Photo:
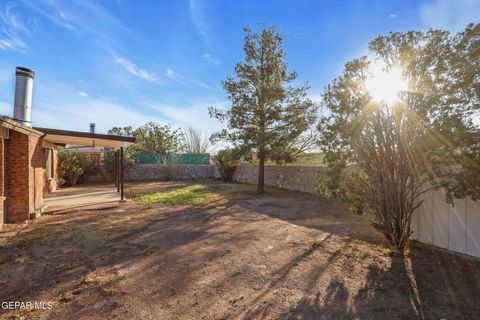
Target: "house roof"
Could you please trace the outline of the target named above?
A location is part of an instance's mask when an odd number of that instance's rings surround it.
[[[24,125],[9,117],[0,115],[0,127],[16,131],[29,136],[33,136],[38,138],[43,137],[44,140],[57,145],[73,145],[90,146],[118,148],[123,147],[127,147],[135,142],[135,138],[131,137],[83,132],[46,128],[34,127],[34,128]]]
[[[0,126],[9,129],[31,136],[39,137],[43,136],[43,133],[31,127],[24,125],[9,117],[5,116],[0,116]]]
[[[127,147],[135,142],[135,137],[130,137],[113,135],[101,134],[86,132],[73,131],[56,129],[35,127],[34,129],[44,134],[44,140],[55,144],[74,145],[88,146],[109,147],[114,148]]]

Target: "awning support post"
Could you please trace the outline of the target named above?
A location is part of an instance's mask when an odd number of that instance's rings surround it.
[[[115,150],[115,156],[114,167],[114,171],[115,187],[117,187],[117,192],[119,192],[118,175],[118,167],[119,157],[118,150]]]
[[[124,148],[122,147],[120,147],[120,179],[121,197],[121,201],[125,201],[124,194]]]
[[[116,178],[117,186],[117,192],[120,192],[120,150],[117,150],[116,153],[117,153],[116,162],[116,170],[117,174]]]

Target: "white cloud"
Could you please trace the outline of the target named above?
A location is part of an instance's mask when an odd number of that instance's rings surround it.
[[[190,17],[195,28],[197,32],[203,41],[208,41],[209,37],[209,30],[210,28],[208,23],[208,19],[206,13],[205,2],[197,0],[189,0],[189,7]]]
[[[179,127],[183,130],[192,127],[200,131],[209,137],[214,133],[226,128],[226,125],[218,120],[210,117],[208,111],[208,106],[222,107],[226,106],[228,102],[221,102],[213,99],[211,103],[194,104],[186,107],[179,108],[175,106],[163,105],[154,105],[150,107],[155,110],[156,110],[167,123],[172,123],[174,126]],[[230,145],[228,142],[220,141],[211,147],[210,152],[215,153],[219,150]]]
[[[205,53],[201,55],[202,59],[206,60],[209,64],[213,64],[217,65],[219,64],[219,60],[215,58],[211,55],[209,53]]]
[[[142,104],[142,108],[133,108],[132,106],[107,97],[94,97],[90,96],[79,98],[74,91],[67,93],[60,97],[53,95],[55,99],[35,101],[32,110],[32,122],[34,126],[71,130],[88,131],[90,123],[95,122],[99,133],[104,133],[114,126],[126,126],[139,127],[149,121],[157,121],[164,124],[168,124],[185,129],[191,126],[209,135],[226,127],[216,119],[209,118],[208,107],[213,105],[219,107],[226,105],[226,103],[214,98],[202,102],[189,105],[182,104],[180,108],[177,104],[152,103],[148,104]],[[11,115],[14,105],[0,101],[0,113]]]
[[[121,31],[129,30],[121,23],[120,20],[96,1],[91,0],[71,1],[39,0],[20,0],[21,3],[35,12],[37,17],[46,19],[59,26],[77,33],[91,33],[101,38],[104,42],[109,43],[111,33],[118,33],[120,28]]]
[[[136,64],[125,58],[117,57],[116,59],[115,57],[115,62],[120,65],[127,71],[131,74],[135,76],[150,82],[159,84],[161,82],[154,72],[151,72],[147,70],[139,68]]]
[[[171,79],[174,79],[174,71],[172,69],[168,68],[166,70],[165,76]]]
[[[19,15],[15,12],[15,3],[11,2],[0,6],[0,49],[18,51],[16,52],[24,53],[26,52],[27,46],[25,42],[22,37],[22,35],[29,35],[31,32],[31,25],[33,24],[28,25],[24,23],[24,19]]]
[[[171,123],[178,127],[186,128],[191,125],[209,134],[221,127],[221,123],[209,117],[208,112],[208,106],[221,106],[223,102],[214,96],[206,97],[176,97],[168,102],[164,100],[142,100],[146,97],[139,97],[133,104],[120,97],[98,96],[88,92],[88,96],[83,96],[78,88],[43,79],[38,81],[35,89],[37,93],[34,99],[32,107],[32,122],[34,126],[73,130],[88,131],[90,122],[96,123],[98,132],[106,132],[114,126],[126,126],[139,127],[149,121],[157,121],[164,124]],[[7,100],[0,100],[0,114],[11,115],[13,110],[13,98],[10,104],[3,102]]]
[[[459,31],[464,28],[469,23],[478,23],[480,18],[480,1],[476,0],[434,0],[422,5],[420,14],[421,16],[422,22],[426,28],[440,28],[452,31]]]
[[[208,137],[209,137],[214,133],[226,128],[226,125],[215,119],[210,117],[208,113],[208,107],[213,106],[221,108],[225,108],[229,102],[227,101],[221,101],[215,98],[209,99],[208,98],[203,102],[195,103],[185,107],[185,104],[182,104],[182,108],[173,105],[157,104],[149,104],[148,106],[158,114],[158,117],[164,119],[164,123],[172,124],[176,128],[181,128],[183,131],[190,127],[197,129]],[[231,146],[230,143],[223,141],[218,141],[210,148],[210,152],[214,154],[219,150]]]
[[[32,109],[32,123],[36,126],[71,130],[88,131],[90,122],[96,123],[98,131],[105,133],[111,128],[115,126],[129,126],[138,127],[151,120],[151,117],[139,112],[129,106],[120,104],[107,98],[94,98],[86,97],[80,100],[64,97],[66,98],[60,100],[54,99],[52,101],[39,103],[35,104]],[[1,103],[0,108],[4,109]]]
[[[225,128],[224,124],[223,124],[216,119],[210,118],[208,111],[208,107],[212,106],[221,106],[226,104],[213,99],[211,103],[194,104],[189,106],[183,106],[180,108],[176,106],[160,104],[149,104],[150,108],[160,114],[165,121],[173,124],[184,129],[191,127],[198,129],[206,134],[210,135],[215,132]]]
[[[394,13],[390,13],[392,14],[389,14],[389,18],[392,18],[393,19],[398,17],[398,14]]]
[[[85,97],[89,96],[88,95],[87,93],[83,91],[79,91],[78,94],[78,96]]]
[[[25,25],[22,20],[21,17],[14,13],[15,4],[12,2],[5,4],[0,12],[0,19],[8,26],[18,31],[30,32],[29,31],[29,30]]]
[[[21,0],[24,4],[32,9],[45,18],[58,25],[73,31],[78,31],[77,27],[76,27],[71,23],[79,18],[71,14],[67,8],[63,6],[61,2],[51,1],[41,1]]]
[[[191,77],[185,76],[176,72],[170,68],[167,68],[165,72],[165,77],[166,77],[171,80],[183,85],[191,85],[201,87],[210,90],[214,87],[202,81]]]
[[[0,32],[0,49],[8,49],[22,53],[26,52],[27,47],[25,43],[21,37],[16,33],[10,30],[6,29],[2,29]]]

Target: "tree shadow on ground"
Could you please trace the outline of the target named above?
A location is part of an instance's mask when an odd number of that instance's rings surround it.
[[[349,285],[347,280],[335,276],[329,283],[325,291],[306,291],[304,297],[293,307],[281,314],[278,318],[285,319],[480,319],[480,306],[477,299],[480,295],[480,263],[467,258],[451,254],[432,248],[422,248],[412,247],[412,257],[402,258],[393,256],[389,268],[383,269],[373,264],[368,266],[368,273],[361,288],[357,291]],[[257,309],[256,313],[262,312]]]
[[[451,319],[480,319],[480,304],[478,298],[480,295],[480,261],[460,255],[451,253],[414,242],[411,248],[411,266],[413,274],[415,274],[419,294],[419,298],[422,303],[424,312],[426,319],[436,319],[440,318]]]
[[[384,319],[403,319],[408,318],[431,319],[435,318],[476,319],[480,318],[480,305],[475,297],[480,297],[480,263],[474,260],[430,247],[419,248],[412,245],[409,258],[390,257],[390,267],[384,269],[376,264],[365,265],[368,271],[361,289],[357,291],[346,283],[340,276],[331,280],[327,288],[318,288],[312,291],[314,286],[304,288],[305,296],[293,307],[281,314],[278,318],[293,319],[349,319],[353,318]],[[372,244],[385,244],[384,238],[369,224],[365,217],[352,217],[341,204],[334,200],[325,200],[309,195],[301,195],[295,204],[303,203],[299,206],[291,206],[292,200],[287,193],[284,198],[274,199],[271,195],[261,198],[238,201],[239,205],[247,209],[298,225],[341,236],[345,236]],[[256,308],[246,313],[245,319],[266,317],[274,306],[268,305]],[[319,264],[319,270],[329,267]],[[319,277],[312,277],[313,282]],[[366,220],[358,222],[358,218]],[[350,270],[345,270],[346,275]]]
[[[411,304],[411,292],[408,280],[404,276],[404,269],[402,259],[394,259],[391,266],[385,270],[375,265],[369,265],[366,277],[360,289],[351,287],[347,280],[337,276],[332,278],[324,291],[314,290],[307,294],[292,308],[281,314],[278,318],[287,319],[413,319],[422,317],[416,311],[416,307]]]
[[[82,286],[90,273],[119,266],[125,268],[140,262],[152,254],[152,245],[148,244],[151,239],[160,244],[156,249],[160,254],[161,259],[151,262],[149,268],[165,260],[170,261],[181,260],[176,253],[177,248],[199,240],[209,234],[210,224],[197,222],[206,219],[211,215],[206,211],[216,204],[210,204],[206,206],[196,206],[194,210],[182,209],[169,210],[167,214],[155,215],[153,219],[146,219],[141,223],[128,226],[119,226],[122,230],[118,233],[110,232],[118,226],[112,224],[112,212],[96,212],[86,215],[78,214],[73,217],[69,215],[59,215],[47,223],[36,226],[21,235],[21,239],[14,238],[8,243],[0,248],[0,296],[3,301],[32,301],[57,286],[63,292],[71,291],[73,285]],[[170,287],[189,281],[189,277],[198,266],[191,262],[178,270],[178,277],[172,277]],[[133,211],[128,210],[119,214],[123,216],[117,224],[129,223],[128,215],[143,210],[136,206]],[[199,265],[204,260],[213,260],[218,250],[204,250],[203,257],[199,259]],[[151,226],[160,224],[164,227],[155,232],[156,240],[148,238],[149,234],[144,232]],[[145,241],[132,242],[131,237],[142,232],[146,236]],[[62,298],[57,303],[69,302],[76,297]],[[191,213],[196,219],[182,219],[182,215],[188,218]],[[109,232],[113,234],[111,238],[104,238]],[[104,285],[108,287],[111,283],[105,282]],[[68,287],[61,288],[64,284]]]
[[[384,239],[381,235],[371,224],[372,217],[366,214],[362,216],[351,214],[344,203],[336,199],[325,199],[319,196],[298,192],[294,192],[274,189],[269,191],[265,196],[256,198],[236,201],[241,207],[250,210],[278,219],[304,227],[312,228],[321,231],[350,237],[373,244],[385,243]]]
[[[395,319],[402,319],[417,318],[411,307],[405,299],[408,294],[408,287],[406,283],[397,281],[397,272],[402,271],[395,265],[391,268],[385,271],[373,266],[369,266],[367,277],[363,286],[356,293],[352,293],[350,288],[343,279],[336,277],[331,280],[324,292],[317,292],[307,297],[302,298],[298,304],[292,310],[288,310],[279,317],[283,319]],[[391,297],[395,297],[395,303],[393,306]]]
[[[212,319],[216,318],[341,319],[359,318],[364,319],[461,318],[480,319],[476,297],[480,296],[480,263],[433,249],[412,248],[410,262],[383,254],[360,234],[330,227],[341,223],[343,215],[336,216],[326,209],[318,208],[321,203],[308,197],[301,197],[294,202],[287,194],[229,202],[221,201],[202,206],[170,208],[149,208],[122,206],[124,213],[117,210],[84,214],[70,214],[49,219],[47,225],[40,227],[42,239],[34,238],[25,242],[13,242],[0,248],[0,296],[6,300],[24,300],[54,299],[55,308],[49,313],[25,314],[26,318],[67,318],[78,314],[85,318],[164,318]],[[285,230],[297,232],[298,242],[285,239]],[[326,220],[310,221],[314,214],[327,216]],[[16,282],[3,280],[16,278]],[[313,236],[318,241],[310,243]]]

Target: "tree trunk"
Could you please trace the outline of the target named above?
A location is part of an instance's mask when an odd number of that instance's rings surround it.
[[[263,194],[264,192],[264,178],[265,158],[265,153],[263,149],[263,147],[260,147],[258,155],[259,159],[258,176],[257,188],[257,192],[260,194]]]

